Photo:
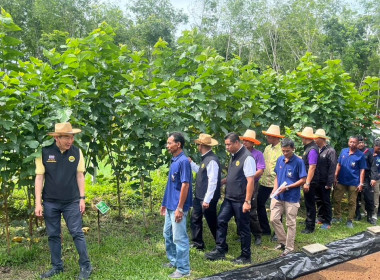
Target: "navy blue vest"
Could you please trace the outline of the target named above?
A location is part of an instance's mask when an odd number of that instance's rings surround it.
[[[228,170],[225,197],[230,200],[240,202],[244,202],[246,197],[247,180],[245,176],[243,168],[245,160],[248,156],[252,156],[250,152],[243,146],[231,159]]]
[[[42,161],[45,168],[45,181],[42,195],[43,201],[52,201],[69,202],[78,199],[80,195],[77,182],[77,169],[80,157],[80,153],[77,147],[73,146],[62,154],[55,142],[53,144],[42,149]]]
[[[221,169],[219,160],[217,156],[211,151],[206,154],[207,155],[202,156],[202,161],[199,169],[197,173],[196,180],[195,197],[198,199],[203,200],[207,191],[208,187],[208,180],[207,167],[210,161],[213,160],[216,162],[219,168],[217,185],[212,200],[217,200],[220,198],[221,176]]]

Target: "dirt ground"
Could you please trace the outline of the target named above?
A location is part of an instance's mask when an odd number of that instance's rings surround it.
[[[380,252],[376,253],[337,265],[324,270],[319,271],[296,279],[299,280],[336,280],[340,279],[349,280],[366,280],[370,279],[372,280],[376,280],[380,279]]]

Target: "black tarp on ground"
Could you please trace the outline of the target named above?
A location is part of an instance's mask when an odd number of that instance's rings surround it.
[[[229,271],[201,279],[206,280],[221,280],[264,279],[277,279],[294,279],[303,275],[309,274],[347,261],[380,251],[380,235],[375,236],[368,232],[363,232],[346,239],[330,243],[326,245],[329,249],[323,253],[314,256],[310,256],[303,252],[293,253],[281,258],[277,258],[260,264],[254,265],[237,270]]]

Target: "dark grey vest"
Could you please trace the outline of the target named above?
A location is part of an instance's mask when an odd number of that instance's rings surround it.
[[[208,180],[207,167],[210,161],[213,160],[216,162],[219,168],[218,175],[218,179],[216,189],[213,196],[212,200],[217,200],[220,198],[221,176],[221,169],[219,160],[217,156],[211,151],[206,154],[206,155],[202,156],[202,161],[199,169],[197,173],[196,180],[195,197],[198,199],[203,200],[207,191],[208,187]]]
[[[80,154],[78,147],[73,146],[62,154],[54,141],[53,144],[42,149],[42,161],[45,168],[45,181],[42,196],[43,200],[50,201],[70,202],[80,198],[78,197],[80,196],[77,182],[77,170]]]
[[[307,173],[309,169],[308,155],[311,150],[315,150],[318,156],[319,154],[319,149],[317,145],[316,145],[314,141],[312,141],[312,142],[304,146],[304,153],[302,157],[303,160],[305,165],[306,171]],[[317,182],[318,180],[318,172],[315,172],[313,177],[312,182]]]
[[[250,152],[243,146],[231,159],[228,170],[226,188],[226,192],[225,197],[230,200],[240,202],[244,202],[246,197],[247,180],[245,176],[243,168],[245,160],[248,156],[252,156]]]

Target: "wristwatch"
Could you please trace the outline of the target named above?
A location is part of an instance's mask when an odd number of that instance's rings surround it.
[[[307,183],[306,181],[305,185],[310,186],[310,183]]]
[[[245,200],[245,203],[249,204],[250,205],[251,205],[251,201]]]
[[[181,213],[183,214],[184,213],[182,208],[178,207],[177,206],[177,210]]]
[[[85,196],[81,196],[78,198],[85,200],[87,198]]]
[[[286,191],[290,190],[289,189],[289,187],[286,187]]]

